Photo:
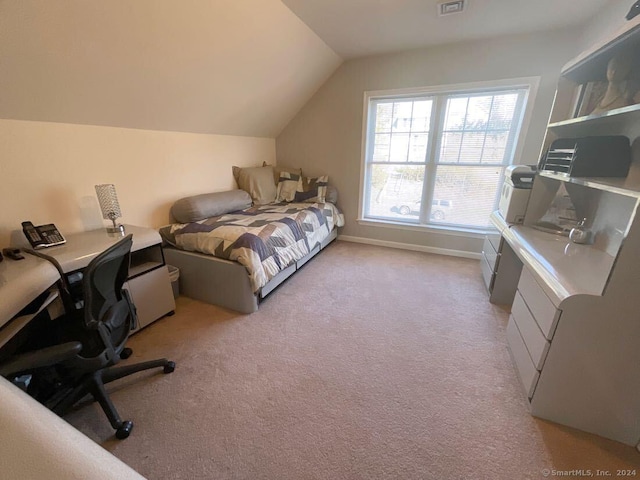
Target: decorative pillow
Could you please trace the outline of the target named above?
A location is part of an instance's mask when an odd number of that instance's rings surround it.
[[[251,206],[252,200],[248,193],[242,190],[234,190],[230,191],[217,192],[186,197],[176,201],[172,206],[170,212],[172,216],[177,222],[184,223],[195,222],[207,218],[247,208]]]
[[[298,184],[294,199],[294,201],[299,202],[320,203],[324,204],[327,190],[328,176],[322,176],[315,178],[301,178]]]
[[[273,166],[274,170],[274,179],[276,186],[280,180],[280,173],[285,172],[301,176],[303,171],[299,168],[297,168],[282,166],[275,165]],[[263,167],[270,165],[263,161]]]
[[[280,174],[277,190],[277,194],[276,201],[281,202],[290,202],[294,200],[299,183],[302,177],[297,173],[291,173],[283,170]]]
[[[274,202],[276,198],[276,187],[273,181],[273,166],[242,168],[234,166],[232,170],[239,188],[249,193],[255,205],[262,205]]]

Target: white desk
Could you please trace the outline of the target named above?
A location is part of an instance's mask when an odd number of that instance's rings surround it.
[[[514,298],[506,334],[510,351],[533,415],[596,434],[640,448],[640,384],[638,380],[640,360],[638,315],[640,275],[637,271],[637,260],[640,256],[640,222],[634,209],[628,220],[628,234],[615,257],[593,245],[574,244],[566,237],[540,231],[525,225],[509,226],[497,215],[490,217],[504,238],[497,275],[508,275],[502,282],[512,286]],[[510,252],[519,260],[521,270],[499,270],[504,255]],[[609,210],[601,199],[602,215],[610,219]],[[617,199],[609,197],[605,200],[611,204]],[[597,195],[597,191],[584,194]]]
[[[175,303],[168,272],[161,246],[161,238],[158,232],[150,228],[125,225],[126,235],[133,234],[133,240],[129,278],[125,284],[131,295],[137,310],[139,325],[137,330],[168,314],[175,312]],[[62,245],[38,250],[39,253],[49,256],[57,261],[65,274],[85,269],[93,258],[123,238],[118,234],[109,234],[105,228],[64,235],[67,241]],[[31,248],[21,230],[12,233],[12,245],[21,248]]]
[[[60,278],[57,269],[50,263],[40,258],[25,254],[25,259],[18,261],[7,259],[0,263],[0,329],[6,324],[26,306],[39,295],[57,282]]]
[[[61,266],[64,272],[68,273],[86,268],[93,258],[123,238],[118,234],[109,234],[105,228],[65,235],[67,242],[62,245],[38,250],[38,252],[54,258]],[[158,232],[149,228],[125,225],[126,235],[133,234],[133,243],[131,251],[133,252],[161,244],[161,238]],[[12,237],[12,245],[24,249],[31,248],[21,231],[15,231]]]
[[[54,309],[51,303],[60,298],[57,288],[51,288],[59,279],[58,270],[48,261],[26,254],[24,259],[16,261],[11,259],[7,259],[0,263],[0,348],[5,345],[37,315],[46,308],[50,308],[49,313],[56,318],[63,310],[59,302]],[[28,314],[18,315],[23,309],[39,296],[50,288],[50,294],[39,306]]]
[[[609,272],[613,269],[615,258],[603,251],[572,243],[568,237],[546,233],[532,228],[520,225],[509,226],[498,213],[494,212],[491,216],[491,221],[500,231],[502,236],[515,253],[530,270],[548,297],[557,306],[568,297],[580,295],[602,295],[609,277]],[[517,272],[510,280],[514,290],[521,273]]]

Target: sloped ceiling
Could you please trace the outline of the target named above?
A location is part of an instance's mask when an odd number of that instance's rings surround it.
[[[604,7],[612,4],[612,0],[466,0],[465,12],[441,17],[437,16],[437,4],[444,0],[282,0],[285,4],[319,35],[336,52],[345,58],[349,58],[421,48],[441,44],[465,41],[511,34],[535,32],[574,26],[582,24]],[[634,1],[614,0],[630,6]]]
[[[315,91],[341,63],[342,59],[279,0],[0,0],[0,118],[59,122],[187,132],[267,137],[275,137]]]

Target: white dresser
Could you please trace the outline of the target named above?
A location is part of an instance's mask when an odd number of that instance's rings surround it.
[[[496,284],[511,286],[512,301],[504,302],[512,305],[507,331],[507,340],[514,364],[533,415],[635,446],[640,442],[640,105],[634,105],[596,115],[573,118],[575,96],[578,85],[604,78],[608,62],[615,55],[627,48],[637,49],[640,44],[640,17],[636,17],[625,29],[567,65],[563,71],[545,141],[545,150],[555,139],[605,135],[625,135],[631,140],[633,156],[630,172],[626,178],[571,177],[551,172],[541,172],[536,176],[523,226],[509,226],[495,213],[491,219],[501,234],[501,242],[485,242],[483,274],[495,288]],[[589,245],[571,243],[568,237],[538,230],[532,227],[545,215],[562,186],[566,190],[581,218],[586,217],[596,239]],[[506,256],[514,256],[521,269],[501,270],[499,265]]]

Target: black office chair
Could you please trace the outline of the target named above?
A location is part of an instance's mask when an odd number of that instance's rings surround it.
[[[82,283],[82,308],[77,308],[69,297],[69,284],[64,285],[66,316],[51,323],[56,326],[55,345],[33,352],[28,352],[13,360],[13,368],[10,363],[0,366],[2,376],[13,376],[42,367],[49,367],[55,362],[56,385],[55,392],[48,392],[41,402],[61,416],[87,394],[91,394],[99,403],[116,432],[117,439],[127,438],[133,427],[132,421],[122,421],[105,388],[105,384],[141,371],[162,366],[166,374],[175,370],[175,363],[164,358],[120,367],[114,367],[120,360],[129,357],[133,351],[124,347],[131,330],[137,323],[135,308],[127,290],[122,287],[128,276],[132,235],[128,235],[93,259],[84,272]],[[45,374],[52,375],[49,369]]]

